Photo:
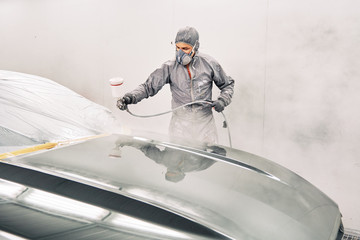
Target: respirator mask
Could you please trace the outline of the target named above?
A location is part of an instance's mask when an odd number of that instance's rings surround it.
[[[184,52],[184,51],[180,49],[176,51],[176,61],[180,64],[181,64],[185,66],[189,64],[192,60],[192,55],[195,51],[198,41],[197,40],[193,47],[191,52],[188,54]]]

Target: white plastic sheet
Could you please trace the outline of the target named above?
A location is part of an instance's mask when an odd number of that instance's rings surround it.
[[[103,133],[107,133],[113,129],[115,119],[110,111],[106,108],[91,101],[69,89],[51,80],[37,76],[15,72],[0,70],[0,146],[13,146],[37,144],[52,141],[58,141],[74,139]]]

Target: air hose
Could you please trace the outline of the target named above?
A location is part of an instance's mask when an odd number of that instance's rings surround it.
[[[199,101],[194,101],[180,106],[175,108],[168,111],[158,113],[154,114],[146,115],[138,115],[131,112],[127,106],[126,110],[129,114],[135,117],[144,118],[156,117],[159,116],[167,114],[175,111],[181,108],[191,105],[201,103],[210,104],[211,106],[212,102],[208,101],[201,100]],[[229,125],[226,118],[225,114],[222,111],[221,113],[224,119],[223,126],[223,128],[227,128],[229,143],[230,147],[232,147],[232,144],[230,130]]]

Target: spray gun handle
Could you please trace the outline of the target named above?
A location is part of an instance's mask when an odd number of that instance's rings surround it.
[[[120,110],[125,111],[123,110],[127,110],[127,105],[124,100],[124,97],[122,97],[118,99],[117,102],[117,106]]]

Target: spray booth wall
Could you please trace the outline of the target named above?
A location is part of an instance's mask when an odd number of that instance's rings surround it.
[[[108,82],[111,77],[122,76],[125,80],[123,91],[129,91],[146,80],[149,74],[167,60],[174,57],[175,49],[172,43],[179,28],[187,25],[196,27],[200,34],[200,51],[210,54],[219,61],[227,73],[236,80],[233,102],[225,111],[231,130],[234,147],[266,157],[292,170],[314,184],[338,203],[343,215],[345,227],[360,228],[360,173],[360,106],[360,0],[319,0],[315,1],[275,0],[174,1],[168,0],[61,0],[0,0],[0,69],[23,72],[47,77],[112,110],[125,127],[166,133],[170,116],[164,116],[153,119],[138,119],[116,109]],[[156,97],[145,100],[131,108],[134,113],[147,114],[169,110],[171,97],[169,87],[165,86]],[[226,130],[221,127],[221,115],[216,114],[220,143],[227,145]]]

